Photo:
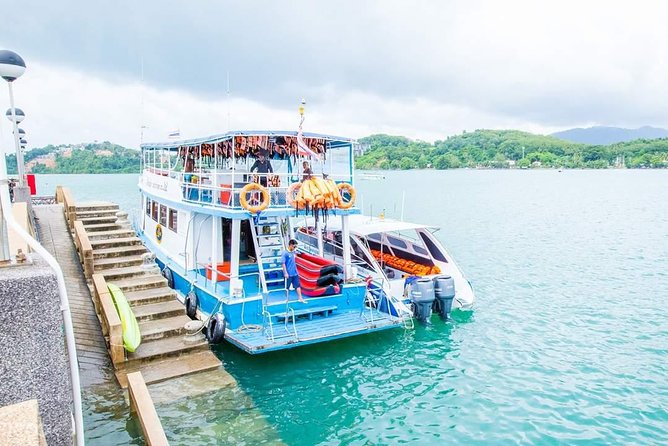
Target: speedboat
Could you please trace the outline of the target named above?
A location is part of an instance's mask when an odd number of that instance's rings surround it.
[[[448,319],[452,310],[468,310],[472,308],[475,298],[472,286],[453,258],[434,234],[438,228],[432,226],[378,217],[356,215],[348,217],[348,228],[343,228],[335,219],[324,224],[308,219],[295,219],[295,238],[303,242],[305,249],[341,263],[343,251],[344,232],[347,232],[352,251],[353,273],[369,283],[370,292],[380,301],[387,302],[392,306],[390,313],[405,317],[408,312],[422,322],[428,322],[433,312],[439,313],[443,319]],[[317,239],[322,231],[322,240]]]

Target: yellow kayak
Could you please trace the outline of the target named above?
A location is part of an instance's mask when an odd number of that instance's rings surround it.
[[[115,285],[111,284],[107,284],[109,291],[112,296],[121,321],[123,342],[125,349],[129,352],[134,352],[141,342],[141,335],[137,321],[121,289]]]

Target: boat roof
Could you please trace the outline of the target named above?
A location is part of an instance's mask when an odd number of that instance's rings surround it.
[[[183,146],[193,146],[218,142],[237,136],[284,136],[297,137],[298,131],[266,130],[238,130],[224,133],[197,138],[180,140],[173,140],[162,142],[151,142],[141,144],[141,149],[177,149]],[[335,148],[338,146],[347,146],[358,141],[353,138],[307,132],[303,132],[302,136],[306,138],[315,138],[324,139],[330,142],[330,148]]]
[[[366,236],[371,234],[411,230],[422,229],[437,229],[436,226],[408,222],[386,218],[374,217],[363,215],[349,215],[348,218],[350,232],[357,235]],[[332,219],[327,222],[327,228],[330,230],[341,230],[341,224],[339,219]],[[314,224],[313,218],[307,219],[309,225]]]

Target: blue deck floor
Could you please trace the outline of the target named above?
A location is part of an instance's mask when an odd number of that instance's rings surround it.
[[[401,321],[397,318],[375,310],[366,309],[362,315],[359,311],[351,311],[335,313],[326,317],[320,316],[311,319],[298,319],[294,327],[291,321],[285,322],[273,323],[273,342],[271,337],[272,331],[267,324],[263,329],[228,331],[225,339],[250,353],[260,353],[330,340],[386,329],[402,327]]]

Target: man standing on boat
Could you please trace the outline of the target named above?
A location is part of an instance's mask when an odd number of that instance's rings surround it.
[[[264,150],[261,149],[258,154],[258,158],[255,162],[250,169],[250,173],[257,169],[257,172],[260,176],[259,181],[262,186],[267,187],[267,177],[269,173],[273,173],[273,169],[269,160],[266,159]]]
[[[282,254],[282,265],[286,284],[285,286],[286,290],[289,290],[291,284],[296,291],[298,296],[299,302],[306,303],[302,296],[301,286],[296,266],[296,253],[295,251],[298,243],[295,239],[291,239],[288,244],[288,249]]]

